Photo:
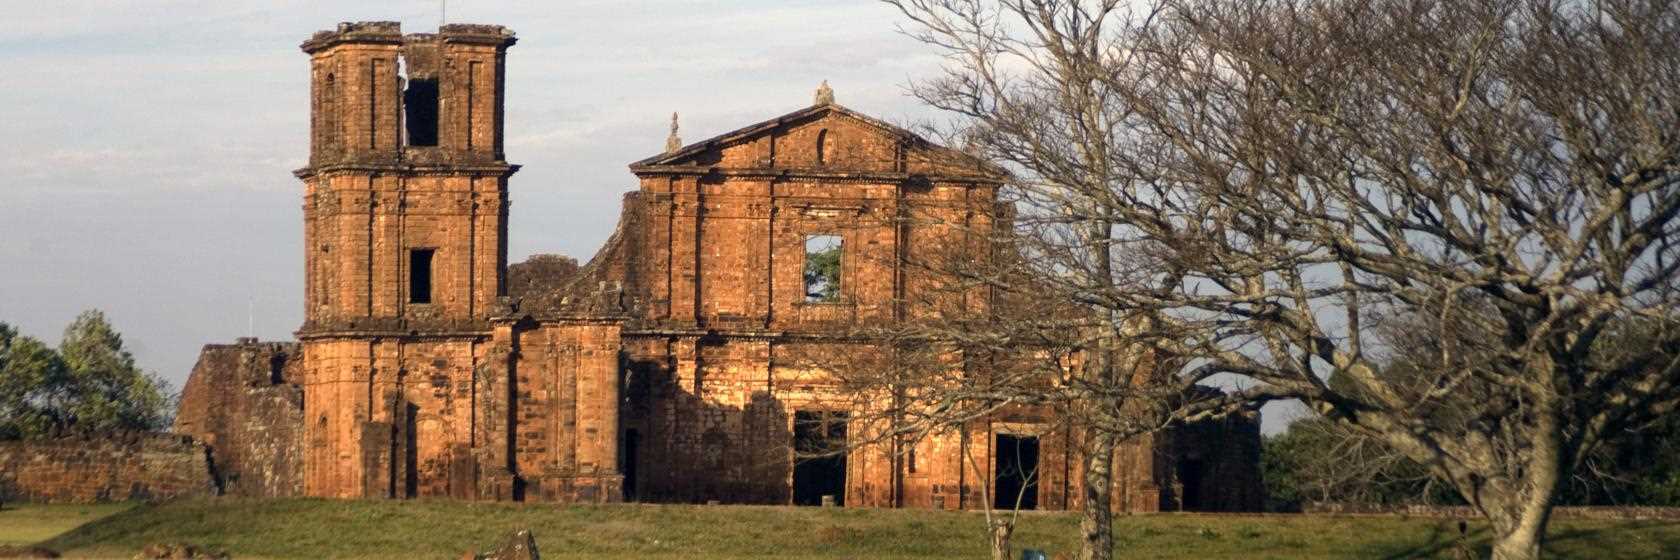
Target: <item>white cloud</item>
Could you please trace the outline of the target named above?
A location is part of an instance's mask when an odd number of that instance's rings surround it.
[[[312,33],[342,21],[396,19],[409,31],[427,31],[437,23],[436,0],[143,0],[60,0],[49,3],[0,0],[8,19],[0,32],[0,166],[0,271],[0,319],[50,340],[82,307],[106,307],[138,348],[142,364],[180,383],[202,344],[244,335],[247,299],[256,300],[259,336],[286,338],[301,319],[300,193],[290,170],[302,165],[307,151],[307,59],[296,47]],[[922,109],[900,94],[907,77],[932,69],[938,59],[894,30],[897,14],[881,4],[851,0],[604,0],[553,2],[449,1],[450,21],[507,24],[521,37],[509,57],[508,156],[525,167],[513,180],[512,254],[559,251],[587,259],[611,231],[622,193],[635,184],[624,165],[661,150],[671,110],[683,112],[683,137],[697,140],[805,106],[818,82],[829,78],[843,104],[893,120],[923,116]]]

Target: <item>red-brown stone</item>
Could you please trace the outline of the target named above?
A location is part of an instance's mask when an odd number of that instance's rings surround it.
[[[296,173],[304,183],[306,318],[297,344],[208,347],[183,396],[181,430],[210,442],[213,453],[251,494],[351,497],[435,496],[569,502],[651,501],[785,503],[793,501],[793,437],[797,413],[845,411],[852,403],[826,376],[799,365],[803,356],[837,340],[859,321],[898,321],[935,310],[907,304],[939,291],[946,280],[902,266],[927,252],[948,250],[999,221],[1000,174],[973,160],[834,102],[830,91],[805,108],[685,147],[674,140],[665,152],[630,165],[640,187],[625,197],[622,219],[603,249],[585,266],[548,260],[521,268],[512,294],[507,260],[508,178],[518,169],[502,155],[505,56],[514,36],[499,26],[448,25],[435,34],[403,34],[394,22],[344,24],[304,42],[312,74],[310,165]],[[987,420],[920,443],[914,468],[901,454],[878,446],[853,449],[846,457],[843,506],[975,508],[992,483],[992,447],[999,433],[1039,437],[1040,508],[1077,508],[1080,477],[1075,435],[1030,415]],[[1138,439],[1118,450],[1115,501],[1126,512],[1177,508],[1252,509],[1259,507],[1258,435],[1250,418]],[[808,302],[803,276],[806,237],[832,234],[842,243],[838,298]],[[1194,467],[1196,504],[1186,504],[1181,470]],[[940,305],[985,306],[985,299],[964,297]],[[250,373],[264,362],[276,373],[265,381]]]

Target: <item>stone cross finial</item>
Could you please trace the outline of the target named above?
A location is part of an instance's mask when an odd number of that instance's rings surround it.
[[[670,133],[666,141],[666,153],[672,153],[682,149],[682,142],[678,134],[679,125],[678,124],[678,114],[673,112],[671,119]]]
[[[814,101],[814,105],[828,105],[835,104],[834,93],[825,78],[816,91]]]

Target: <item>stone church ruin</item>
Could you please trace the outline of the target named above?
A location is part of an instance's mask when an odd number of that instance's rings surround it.
[[[294,172],[303,184],[305,319],[293,342],[207,345],[183,391],[176,429],[208,446],[218,489],[231,495],[360,498],[441,497],[574,503],[637,501],[817,505],[827,497],[845,506],[980,509],[982,496],[1024,490],[1024,505],[1040,509],[1078,508],[1080,463],[1065,432],[1016,421],[979,422],[964,434],[928,438],[907,455],[864,445],[830,458],[800,459],[796,450],[856,439],[846,397],[818,371],[798,366],[800,353],[836,341],[855,320],[902,320],[922,278],[894,264],[960,224],[993,218],[1003,177],[917,135],[837,104],[826,83],[809,106],[699,142],[683,144],[674,131],[665,151],[628,165],[640,185],[624,196],[620,222],[603,248],[583,266],[555,256],[508,264],[509,179],[519,170],[503,153],[505,66],[516,36],[501,26],[449,24],[430,34],[405,34],[393,22],[362,22],[317,33],[301,45],[310,58],[311,140],[308,166]],[[1258,510],[1262,504],[1257,417],[1237,417],[1141,437],[1118,450],[1114,498],[1121,511]],[[884,219],[908,208],[945,219],[907,226]]]

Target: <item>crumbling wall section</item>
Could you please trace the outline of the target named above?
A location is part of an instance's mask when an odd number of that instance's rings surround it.
[[[213,470],[220,487],[228,495],[259,497],[282,497],[302,495],[302,455],[303,389],[297,384],[301,379],[300,349],[297,343],[263,343],[244,338],[234,345],[206,345],[182,392],[174,432],[191,436],[204,443],[210,450]]]
[[[638,335],[626,338],[627,359],[625,429],[637,434],[622,456],[630,496],[638,501],[693,503],[715,500],[726,503],[788,504],[792,498],[792,406],[839,411],[844,405],[816,406],[820,389],[773,379],[770,363],[771,344],[764,340],[730,340],[719,337]]]
[[[205,446],[191,438],[169,434],[131,432],[92,436],[77,436],[46,440],[0,441],[0,486],[7,488],[13,499],[45,503],[86,503],[210,496],[217,493]]]

